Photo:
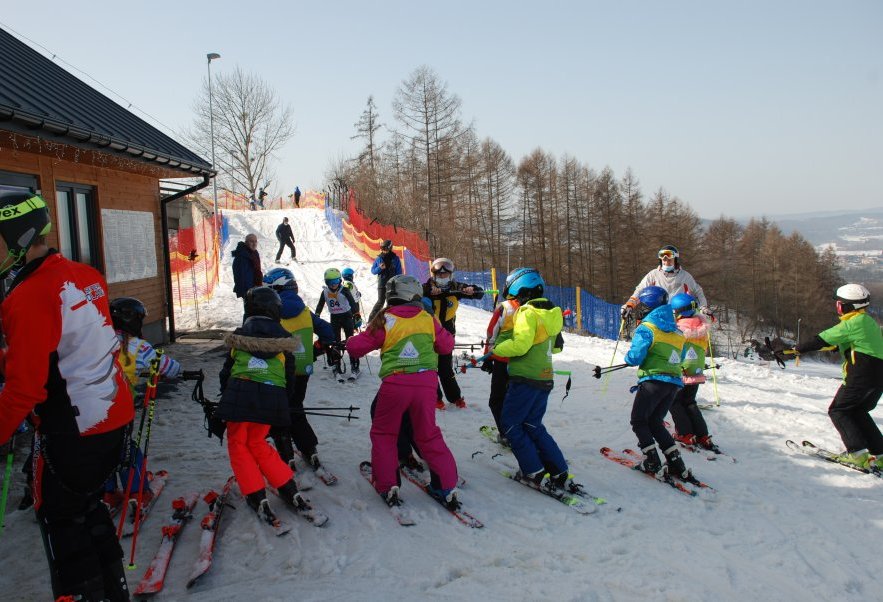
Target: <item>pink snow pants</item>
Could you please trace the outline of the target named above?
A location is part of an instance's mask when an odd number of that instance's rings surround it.
[[[378,492],[385,493],[392,487],[398,484],[397,474],[398,466],[397,439],[404,413],[408,413],[413,427],[414,440],[432,471],[438,474],[443,489],[454,489],[458,480],[456,463],[435,421],[437,374],[434,370],[415,374],[399,374],[388,377],[381,384],[370,433],[372,448],[371,456],[375,487]]]
[[[228,452],[232,469],[243,495],[248,495],[265,488],[265,479],[273,487],[278,488],[293,478],[293,471],[281,458],[278,453],[266,440],[271,425],[246,422],[227,422],[227,430]]]

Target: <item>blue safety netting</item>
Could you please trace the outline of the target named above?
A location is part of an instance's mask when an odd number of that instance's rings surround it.
[[[229,239],[229,219],[226,215],[221,215],[220,226],[220,231],[221,247],[223,248],[227,243]]]
[[[422,283],[426,282],[429,277],[429,269],[428,262],[419,258],[411,253],[406,247],[403,252],[403,256],[399,258],[404,262],[403,270],[406,274],[414,276],[416,278]]]
[[[469,271],[457,270],[455,274],[456,281],[465,284],[477,285],[483,289],[488,290],[494,288],[490,271],[479,271],[475,272]],[[495,294],[489,293],[484,295],[481,299],[461,299],[460,303],[466,305],[483,309],[489,311],[493,311]]]
[[[343,240],[343,222],[341,216],[344,213],[336,211],[328,204],[326,204],[324,209],[326,220],[335,236],[340,240]]]

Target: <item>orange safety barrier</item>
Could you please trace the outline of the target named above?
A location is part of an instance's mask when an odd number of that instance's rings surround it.
[[[177,308],[194,305],[211,297],[218,282],[218,251],[221,243],[218,228],[213,227],[213,218],[209,216],[202,219],[192,227],[178,230],[177,234],[170,237],[169,245],[173,302]]]
[[[356,230],[365,233],[369,239],[386,240],[391,240],[395,246],[407,247],[411,253],[420,258],[429,261],[430,256],[428,243],[424,238],[414,231],[381,223],[370,218],[362,213],[356,200],[355,193],[351,189],[348,207],[348,215],[349,221]]]

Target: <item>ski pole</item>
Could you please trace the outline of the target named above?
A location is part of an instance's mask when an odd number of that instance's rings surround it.
[[[141,418],[138,433],[136,437],[134,448],[130,445],[128,452],[130,456],[127,462],[128,466],[127,484],[124,491],[123,502],[123,506],[120,513],[121,515],[117,536],[119,540],[122,536],[122,532],[126,517],[128,508],[128,501],[134,482],[134,461],[137,449],[140,449],[142,435],[144,430],[146,419],[149,414],[152,420],[152,412],[148,411],[151,401],[150,397],[156,391],[156,378],[158,378],[160,359],[163,353],[162,349],[157,349],[155,359],[151,362],[147,385],[143,397]],[[148,433],[150,428],[148,424]]]
[[[599,380],[603,374],[607,374],[611,372],[620,370],[631,366],[625,363],[624,363],[621,364],[613,365],[607,367],[595,366],[593,372],[593,376]]]
[[[613,353],[611,359],[610,364],[608,368],[613,366],[619,342],[622,336],[623,331],[625,324],[625,319],[621,319],[620,327],[618,334]],[[606,393],[609,381],[609,377],[603,380],[602,384],[601,393],[603,397]],[[600,373],[595,377],[600,379]],[[596,368],[600,371],[600,366]]]
[[[149,442],[156,403],[156,391],[159,374],[159,367],[162,350],[157,350],[156,358],[151,363],[151,379],[145,394],[149,393],[150,400],[148,408],[148,416],[142,460],[139,478],[139,489],[135,512],[129,564],[127,568],[131,570],[135,570],[135,551],[138,535],[140,530],[144,488],[146,484],[146,478],[148,463]]]
[[[565,385],[565,394],[562,398],[561,403],[562,406],[564,400],[569,394],[572,384],[571,371],[567,370],[553,370],[553,374],[558,375],[567,375],[568,377],[567,381]]]
[[[718,408],[720,405],[720,400],[718,392],[716,374],[716,366],[714,362],[712,343],[710,333],[710,329],[707,333],[707,339],[709,351],[709,356],[711,364],[713,387],[716,405]]]
[[[9,448],[6,459],[6,464],[2,492],[0,495],[0,535],[2,535],[5,524],[5,514],[13,465],[15,438],[15,434],[13,434],[9,442]]]

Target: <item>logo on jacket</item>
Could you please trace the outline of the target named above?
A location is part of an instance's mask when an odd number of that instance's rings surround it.
[[[251,370],[257,370],[266,371],[268,368],[268,363],[264,360],[257,357],[252,356],[248,363],[248,368]]]
[[[695,350],[696,349],[690,348],[687,353],[685,357],[686,360],[696,360],[698,359],[698,355]]]
[[[419,358],[419,353],[415,346],[409,340],[399,355],[399,359],[408,360],[415,360]]]
[[[103,288],[99,283],[94,283],[84,288],[83,290],[86,297],[90,302],[105,296]]]
[[[668,362],[671,364],[680,364],[681,360],[680,356],[677,352],[673,350],[670,355]]]

